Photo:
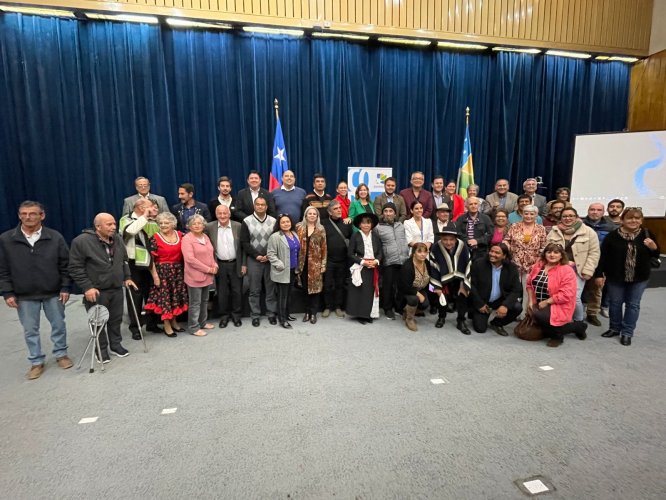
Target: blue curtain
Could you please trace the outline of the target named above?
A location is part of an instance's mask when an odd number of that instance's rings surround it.
[[[411,169],[423,170],[429,180],[436,172],[455,179],[464,136],[465,107],[470,106],[475,176],[484,194],[491,191],[497,177],[507,177],[516,191],[525,177],[541,175],[550,192],[570,182],[574,134],[623,130],[626,120],[630,68],[623,64],[506,53],[471,54],[397,48],[378,45],[213,32],[169,30],[157,26],[64,20],[9,14],[0,16],[0,195],[0,230],[15,225],[17,204],[28,198],[46,203],[48,223],[70,238],[89,225],[97,211],[119,212],[123,198],[134,192],[133,179],[140,174],[150,177],[153,191],[176,203],[177,184],[192,181],[202,202],[216,195],[216,178],[229,174],[236,188],[242,187],[248,170],[257,168],[268,180],[274,129],[273,99],[277,96],[291,169],[295,169],[299,184],[309,190],[314,172],[325,171],[330,187],[353,165],[392,167],[401,187],[406,186]]]

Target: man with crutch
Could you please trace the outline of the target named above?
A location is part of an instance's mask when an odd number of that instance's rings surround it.
[[[84,292],[86,310],[97,304],[105,306],[108,310],[107,330],[110,346],[107,346],[106,334],[98,336],[102,356],[98,361],[105,363],[109,361],[108,349],[119,357],[126,357],[129,353],[121,344],[122,338],[120,330],[123,313],[123,286],[137,288],[131,277],[126,250],[122,239],[116,232],[116,222],[113,216],[107,213],[98,213],[94,220],[94,229],[86,229],[72,241],[70,253],[69,272],[73,280]]]

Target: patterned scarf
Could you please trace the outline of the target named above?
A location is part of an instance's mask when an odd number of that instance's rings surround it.
[[[619,228],[618,233],[623,239],[627,241],[627,249],[624,268],[625,272],[625,282],[633,282],[635,278],[636,252],[637,252],[636,248],[635,239],[640,233],[640,229],[634,233],[626,232],[623,228]]]
[[[577,219],[575,223],[572,226],[568,227],[564,226],[563,223],[560,222],[557,226],[561,231],[564,235],[572,235],[577,231],[578,231],[583,224],[583,222],[581,219]]]

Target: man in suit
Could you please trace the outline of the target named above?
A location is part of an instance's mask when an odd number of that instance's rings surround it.
[[[509,181],[506,179],[498,179],[495,185],[495,192],[492,193],[486,196],[486,200],[489,204],[493,212],[498,208],[502,208],[510,212],[515,211],[517,204],[517,195],[513,193],[509,192]]]
[[[383,208],[387,203],[394,203],[396,210],[396,215],[395,220],[398,222],[403,223],[407,214],[405,201],[400,194],[396,194],[397,182],[394,177],[388,177],[384,182],[384,193],[376,197],[373,204],[375,213],[378,217],[381,217]]]
[[[215,215],[217,206],[222,204],[229,207],[231,214],[233,220],[236,209],[235,205],[236,201],[231,195],[232,187],[232,182],[230,178],[226,176],[223,176],[218,179],[218,196],[209,201],[208,204],[209,213],[213,216]]]
[[[135,178],[135,187],[137,194],[125,198],[124,201],[121,216],[129,214],[133,212],[135,203],[138,199],[142,198],[154,200],[157,204],[159,213],[165,212],[169,212],[169,207],[164,197],[150,193],[150,180],[143,176]]]
[[[216,278],[217,300],[221,318],[219,324],[219,328],[225,328],[228,324],[230,316],[235,327],[242,326],[241,316],[242,312],[242,277],[247,271],[245,264],[244,254],[240,239],[241,223],[231,220],[231,210],[225,205],[221,204],[216,207],[215,214],[216,220],[207,224],[205,230],[213,246],[218,265],[218,272]]]
[[[276,210],[273,196],[265,189],[261,187],[261,175],[255,170],[251,170],[248,175],[247,180],[247,187],[238,192],[237,197],[236,211],[233,215],[235,220],[242,223],[246,218],[254,213],[254,203],[258,197],[264,198],[267,203],[267,216],[276,217]]]
[[[491,329],[501,336],[509,335],[504,328],[518,317],[522,311],[522,306],[518,300],[522,295],[522,287],[520,281],[518,268],[511,261],[508,247],[503,242],[491,246],[487,256],[472,263],[471,272],[471,278],[470,303],[472,311],[473,328],[478,333],[485,333],[489,323],[489,317],[492,311],[496,312],[495,318],[490,323]]]
[[[544,216],[547,214],[546,204],[547,202],[546,198],[542,195],[536,193],[538,184],[536,178],[529,178],[524,181],[523,186],[524,194],[530,196],[531,200],[531,204],[537,207],[539,215]]]

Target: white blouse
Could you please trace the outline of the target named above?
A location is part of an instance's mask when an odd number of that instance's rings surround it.
[[[427,218],[421,218],[422,228],[421,230],[412,217],[409,219],[404,221],[404,227],[408,244],[411,244],[419,242],[425,242],[434,243],[434,236],[432,220]]]
[[[360,232],[363,240],[364,246],[364,254],[363,259],[375,260],[374,251],[372,243],[372,231],[367,235],[361,231]]]

